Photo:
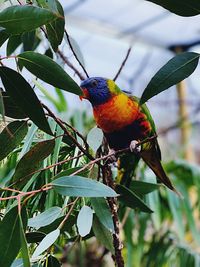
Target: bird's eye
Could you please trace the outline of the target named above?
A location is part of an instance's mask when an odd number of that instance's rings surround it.
[[[91,83],[92,87],[96,87],[98,85],[98,81],[97,80],[93,80]]]

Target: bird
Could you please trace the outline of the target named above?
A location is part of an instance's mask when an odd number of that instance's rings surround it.
[[[180,193],[175,188],[166,173],[161,163],[161,151],[158,143],[155,124],[149,110],[146,105],[147,104],[140,105],[140,100],[138,97],[130,95],[121,90],[115,82],[111,79],[99,77],[89,77],[81,82],[80,87],[82,91],[82,95],[79,99],[88,99],[92,106],[94,118],[98,127],[102,130],[105,138],[109,146],[110,154],[114,151],[129,148],[131,152],[120,158],[119,169],[121,176],[120,180],[128,186],[136,168],[138,161],[142,158],[143,160],[155,174],[158,180],[180,196]],[[128,172],[124,169],[128,167]],[[126,163],[130,161],[130,165]],[[129,179],[129,183],[125,181]],[[146,142],[145,140],[151,140]]]

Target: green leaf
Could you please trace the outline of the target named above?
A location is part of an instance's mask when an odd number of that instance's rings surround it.
[[[116,197],[117,195],[114,190],[107,186],[101,183],[94,180],[78,176],[64,176],[53,181],[52,184],[53,187],[59,194],[67,196],[91,197]]]
[[[48,209],[34,217],[29,219],[28,221],[28,225],[29,227],[33,227],[37,229],[44,226],[51,224],[54,221],[61,215],[62,209],[59,207],[52,207]]]
[[[200,173],[200,167],[198,164],[192,163],[182,159],[177,159],[172,161],[171,161],[166,164],[165,164],[167,172],[170,173],[174,174],[177,178],[177,181],[181,181],[181,183],[183,183],[188,187],[193,186],[197,181],[197,190],[198,188],[198,184]]]
[[[23,121],[13,121],[5,127],[3,131],[0,134],[0,161],[3,159],[17,147],[22,141],[27,133],[28,129],[27,122]]]
[[[33,74],[37,77],[46,82],[54,86],[69,92],[80,95],[82,94],[82,92],[80,88],[76,83],[63,69],[63,68],[47,56],[35,52],[29,51],[28,51],[18,55],[19,62],[25,67]]]
[[[32,51],[36,49],[39,44],[40,44],[41,40],[37,35],[35,30],[33,31],[24,33],[21,35],[21,39],[23,44],[23,51]]]
[[[152,222],[154,227],[156,231],[159,231],[161,227],[163,221],[162,220],[162,211],[163,213],[162,207],[162,203],[160,201],[160,197],[158,193],[159,192],[155,192],[157,191],[153,192],[147,197],[148,203],[151,207],[154,212],[151,215]]]
[[[53,59],[53,53],[51,48],[49,48],[45,51],[44,55],[48,56],[49,58]]]
[[[31,266],[30,261],[29,253],[26,239],[24,231],[23,224],[21,216],[19,216],[20,228],[20,234],[21,248],[21,252],[23,260],[23,267],[29,267]]]
[[[38,99],[35,93],[27,81],[17,72],[9,68],[5,67],[0,67],[0,76],[2,80],[2,82],[6,90],[12,99],[28,116],[40,129],[49,134],[52,135],[51,129],[50,128],[39,100]]]
[[[89,132],[87,136],[87,142],[90,147],[91,147],[94,152],[96,152],[98,148],[99,148],[102,143],[103,139],[103,133],[101,129],[97,127],[93,127],[95,128],[92,128]]]
[[[51,255],[49,256],[48,257],[44,263],[44,265],[42,266],[49,267],[60,267],[61,265],[57,259]]]
[[[121,194],[120,195],[119,200],[125,205],[131,208],[136,209],[134,208],[139,208],[140,210],[144,212],[150,213],[154,212],[143,202],[143,200],[138,197],[134,192],[122,185],[117,185],[116,188],[117,193]]]
[[[109,231],[114,232],[114,227],[112,217],[112,215],[109,208],[107,203],[105,199],[103,198],[91,198],[91,203],[94,210],[99,220]]]
[[[53,139],[45,141],[43,141],[38,143],[27,152],[21,159],[18,163],[16,167],[15,172],[12,179],[17,180],[25,178],[28,179],[30,175],[31,177],[35,171],[38,170],[39,167],[41,162],[42,161],[48,156],[51,154],[54,148],[55,144],[55,140]]]
[[[14,261],[11,266],[12,267],[24,267],[23,262],[23,260],[21,258],[19,259],[14,260]]]
[[[34,124],[32,124],[28,131],[28,133],[25,138],[24,140],[24,144],[18,158],[21,159],[24,155],[26,153],[30,150],[31,144],[32,144],[36,133],[38,129],[38,127]]]
[[[180,240],[184,240],[185,230],[185,226],[183,220],[183,216],[181,206],[181,202],[174,193],[168,190],[166,191],[167,193],[168,201],[171,212],[173,216],[173,220],[176,228],[176,232]]]
[[[52,232],[46,235],[39,245],[38,246],[34,252],[32,256],[32,258],[36,258],[52,245],[53,245],[55,241],[56,241],[60,234],[60,230],[58,229],[57,229]]]
[[[7,33],[15,34],[19,34],[25,32],[31,31],[35,29],[51,22],[61,16],[52,12],[46,9],[43,9],[38,7],[27,5],[20,5],[18,6],[12,6],[5,9],[1,12],[0,13],[0,27],[2,27],[6,29]]]
[[[46,226],[39,228],[38,232],[39,231],[43,233],[47,234],[51,232],[57,228],[58,228],[60,224],[63,220],[65,217],[66,216],[61,216],[63,217],[60,217],[50,224]],[[76,222],[76,217],[74,215],[70,215],[69,217],[62,228],[61,229],[61,233],[65,231],[70,232],[72,228]]]
[[[9,35],[4,28],[0,27],[0,48],[9,37]]]
[[[21,246],[20,235],[20,221],[18,211],[18,207],[16,206],[13,208],[7,213],[6,214],[3,219],[0,223],[0,245],[1,243],[0,250],[0,266],[5,267],[10,267],[12,262],[13,262],[17,255],[19,251]],[[21,215],[23,223],[24,229],[26,226],[27,220],[26,211],[24,207],[21,212]]]
[[[96,216],[94,216],[92,229],[98,241],[108,249],[113,254],[114,254],[113,239],[111,232],[105,228],[103,224],[100,222]]]
[[[78,231],[81,237],[83,237],[89,234],[91,230],[92,226],[93,216],[93,211],[90,207],[86,206],[83,206],[79,212],[77,219],[77,225]]]
[[[63,171],[62,171],[53,177],[53,180],[57,179],[64,176],[69,176],[75,172],[81,169],[81,167],[73,167],[75,168],[70,168]]]
[[[194,215],[192,211],[192,207],[190,198],[186,189],[184,188],[183,187],[182,191],[184,198],[184,199],[183,203],[186,216],[190,230],[190,231],[192,234],[193,238],[199,246],[200,242],[200,236],[199,231],[197,227]]]
[[[46,25],[46,27],[48,39],[49,40],[52,47],[55,52],[58,50],[58,47],[61,43],[63,39],[65,23],[64,17],[64,13],[62,5],[57,1],[55,1],[56,7],[56,8],[58,12],[61,16],[63,18],[58,18],[54,21]]]
[[[55,0],[47,0],[49,1],[43,0],[36,0],[37,3],[39,7],[40,7],[52,10],[53,11],[57,12],[57,9]]]
[[[37,231],[36,232],[32,232],[26,233],[26,239],[28,243],[37,243],[42,241],[42,240],[46,235],[47,234]]]
[[[9,39],[7,43],[7,56],[10,56],[17,48],[22,42],[21,37],[21,35],[12,35]]]
[[[147,194],[159,189],[160,187],[160,185],[158,184],[144,182],[140,181],[132,180],[130,184],[130,190],[134,192],[134,193],[138,195],[142,195]]]
[[[148,100],[159,93],[178,83],[186,78],[193,73],[196,68],[197,67],[200,55],[196,53],[192,52],[185,52],[177,55],[167,62],[155,75],[151,80],[145,89],[140,100],[140,104],[143,104]]]
[[[11,97],[6,93],[8,92],[3,92],[5,91],[1,92],[2,96],[2,98],[4,106],[4,112],[5,116],[10,117],[16,119],[22,119],[27,118],[27,115],[21,110],[19,106],[17,106],[15,102],[13,102]],[[0,109],[0,113],[2,114],[2,112]]]
[[[199,0],[161,0],[146,0],[152,2],[161,6],[178,15],[183,16],[194,16],[200,14],[200,4]]]

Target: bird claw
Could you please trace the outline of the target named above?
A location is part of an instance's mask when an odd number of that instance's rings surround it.
[[[106,161],[110,164],[112,164],[116,162],[117,161],[117,157],[115,155],[115,150],[113,149],[109,149],[108,156],[108,157]]]
[[[140,143],[136,140],[132,140],[129,147],[131,152],[137,153],[141,152],[141,146],[139,145],[138,147],[138,143]]]

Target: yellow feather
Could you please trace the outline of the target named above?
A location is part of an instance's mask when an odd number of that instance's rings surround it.
[[[107,85],[111,93],[114,93],[112,94],[116,93],[115,86],[116,88],[116,85],[114,81],[109,79],[107,81]]]

